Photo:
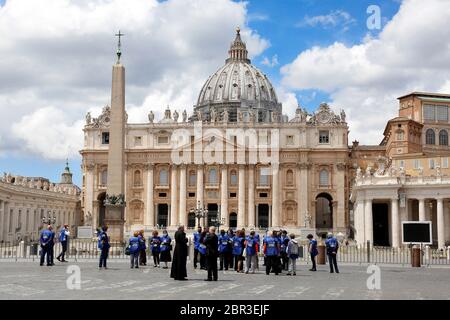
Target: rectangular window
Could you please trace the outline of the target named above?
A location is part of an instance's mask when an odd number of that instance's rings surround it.
[[[292,135],[288,135],[286,138],[286,144],[289,145],[294,145],[294,136]]]
[[[441,168],[448,168],[448,158],[441,158]]]
[[[429,159],[429,168],[431,169],[435,169],[435,163],[434,159]]]
[[[159,195],[157,195],[161,198],[163,198],[167,197],[167,193],[159,193]]]
[[[433,121],[435,120],[435,106],[433,105],[424,105],[423,110],[424,116],[424,120],[428,120]]]
[[[137,146],[142,146],[142,138],[141,136],[137,136],[135,137],[135,141],[134,145]]]
[[[259,196],[261,198],[267,198],[268,196],[268,194],[266,193],[260,193]]]
[[[414,169],[420,169],[421,167],[421,163],[419,159],[415,159],[414,162]]]
[[[230,193],[230,198],[236,198],[237,194],[235,193]]]
[[[259,181],[261,186],[268,186],[269,184],[269,175],[270,173],[269,168],[261,168],[260,171],[260,181]]]
[[[187,195],[191,198],[195,198],[195,193],[192,193],[192,192]]]
[[[405,168],[405,161],[404,160],[400,160],[399,163],[399,168]]]
[[[437,121],[443,121],[447,122],[448,120],[448,107],[446,106],[436,106],[436,115]]]
[[[169,137],[167,136],[159,136],[158,139],[158,144],[168,144],[169,142]]]
[[[102,144],[106,145],[109,144],[109,132],[102,132]]]
[[[319,143],[322,144],[328,144],[329,142],[329,131],[320,131],[319,134]]]

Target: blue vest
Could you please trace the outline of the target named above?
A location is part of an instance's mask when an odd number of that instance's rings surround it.
[[[241,237],[239,237],[235,236],[233,239],[233,255],[238,255],[236,256],[242,255],[243,251],[242,249],[243,240],[245,240]]]
[[[108,237],[106,233],[102,231],[99,235],[98,238],[98,248],[101,249],[109,249],[110,245],[109,246],[109,241]]]
[[[256,239],[249,236],[246,239],[247,243],[246,244],[246,253],[248,256],[252,256],[256,254],[256,246],[257,242]]]
[[[199,254],[206,255],[206,245],[204,243],[200,243],[199,241],[198,250],[201,253]]]
[[[151,237],[149,242],[151,246],[151,251],[154,253],[159,253],[160,251],[160,245],[161,241],[160,237],[156,236],[158,237]]]
[[[142,235],[138,235],[139,243],[139,250],[146,250],[146,243],[144,237]]]
[[[310,250],[311,250],[310,254],[314,256],[317,256],[318,255],[317,242],[315,239],[311,239],[310,242],[310,246],[311,246]]]
[[[51,241],[52,237],[52,232],[50,230],[46,229],[42,231],[40,237],[40,241],[41,245],[45,245],[49,243]]]
[[[286,251],[286,243],[285,245],[286,240],[288,240],[290,239],[286,236],[281,236],[280,240],[281,242],[281,251],[284,252]]]
[[[326,243],[327,251],[330,252],[336,252],[337,250],[338,244],[337,239],[333,237],[326,240],[325,245]]]
[[[229,248],[228,243],[230,239],[228,235],[226,234],[222,235],[224,236],[220,235],[219,235],[218,239],[219,243],[218,250],[219,248],[219,253],[225,253],[229,252]]]
[[[199,243],[200,237],[200,233],[196,232],[195,232],[193,236],[194,246],[194,248],[198,250],[200,242]]]
[[[169,251],[170,249],[171,240],[170,236],[166,235],[161,237],[161,242],[160,251],[162,252]]]
[[[278,255],[278,250],[277,246],[278,242],[275,238],[271,237],[266,237],[265,241],[266,245],[266,256],[274,256]]]
[[[140,248],[140,241],[139,237],[133,237],[135,236],[131,237],[129,241],[130,253],[132,253],[133,254],[138,252]]]
[[[65,228],[62,228],[59,235],[59,240],[60,242],[64,242],[67,241],[66,230]]]

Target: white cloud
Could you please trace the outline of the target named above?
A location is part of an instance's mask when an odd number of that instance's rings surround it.
[[[435,0],[427,1],[426,6],[421,0],[405,0],[397,13],[376,38],[366,37],[362,43],[350,47],[338,42],[326,47],[315,47],[300,53],[293,62],[280,68],[283,76],[282,85],[289,90],[318,89],[329,93],[336,108],[343,108],[347,111],[351,139],[357,139],[364,143],[380,143],[382,136],[382,132],[388,119],[397,115],[398,106],[397,97],[416,90],[425,91],[450,92],[450,30],[447,25],[450,18],[450,7],[447,1]]]
[[[116,40],[113,35],[119,28],[124,32],[122,60],[127,70],[127,108],[131,121],[138,122],[146,121],[149,110],[162,112],[168,104],[179,110],[191,110],[203,83],[207,77],[223,64],[230,44],[233,39],[236,26],[241,26],[243,39],[247,44],[252,59],[260,54],[271,44],[245,25],[248,20],[246,3],[227,0],[170,0],[162,2],[154,0],[40,0],[10,0],[0,8],[0,51],[2,55],[0,62],[0,112],[2,119],[0,134],[3,138],[0,152],[33,152],[49,158],[61,159],[67,157],[62,153],[76,154],[78,146],[71,144],[73,150],[61,152],[49,145],[53,138],[46,139],[49,130],[38,130],[33,133],[34,140],[44,144],[30,143],[31,131],[25,124],[32,114],[41,115],[50,106],[65,116],[63,122],[68,130],[90,110],[97,110],[110,102],[111,65],[115,62]],[[70,141],[74,137],[57,126],[58,133]]]
[[[311,27],[315,27],[319,26],[326,29],[330,28],[334,28],[338,26],[342,26],[344,31],[348,30],[349,26],[356,23],[356,21],[348,12],[341,10],[335,10],[326,15],[321,15],[310,17],[306,15],[302,21],[297,24],[297,27],[304,27],[308,26]]]
[[[271,68],[275,67],[275,66],[279,65],[278,56],[279,55],[274,55],[270,60],[268,57],[264,57],[261,63],[263,65],[265,65]]]
[[[289,115],[291,118],[295,113],[295,111],[299,105],[297,98],[294,92],[290,92],[285,90],[285,88],[281,87],[276,88],[276,89],[278,100],[283,103],[283,114]]]

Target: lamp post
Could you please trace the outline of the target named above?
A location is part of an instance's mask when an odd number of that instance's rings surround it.
[[[52,217],[50,210],[49,212],[48,210],[47,215],[48,216],[44,216],[42,219],[42,223],[44,224],[51,225],[56,223],[56,217],[54,212]]]
[[[200,219],[204,219],[207,215],[208,214],[208,210],[205,206],[205,208],[201,208],[201,206],[200,201],[198,201],[196,209],[192,209],[191,208],[190,213],[194,213],[196,218],[197,218],[198,222],[198,226],[201,227]]]

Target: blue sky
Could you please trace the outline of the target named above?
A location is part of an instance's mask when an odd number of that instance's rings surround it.
[[[286,76],[282,74],[281,70],[284,66],[295,65],[296,58],[299,65],[304,66],[304,60],[298,58],[304,52],[314,47],[320,48],[319,53],[326,57],[327,52],[336,49],[332,46],[338,42],[344,57],[355,53],[368,35],[376,39],[383,30],[387,23],[394,19],[400,9],[401,1],[397,0],[249,0],[246,5],[245,19],[247,24],[245,28],[252,30],[253,34],[258,34],[260,38],[253,37],[251,42],[261,44],[261,39],[269,41],[271,46],[262,49],[252,62],[267,74],[277,88],[281,88],[294,95],[299,104],[307,108],[310,112],[314,111],[321,102],[325,101],[337,104],[348,109],[352,119],[356,119],[350,126],[351,132],[366,137],[371,144],[381,140],[382,130],[388,116],[392,116],[395,112],[395,98],[409,90],[417,89],[430,90],[439,90],[448,78],[448,74],[440,78],[433,75],[434,84],[424,76],[424,84],[408,83],[398,88],[393,89],[399,81],[398,75],[392,76],[385,72],[386,81],[382,78],[377,78],[365,86],[358,87],[351,81],[342,81],[345,75],[331,74],[331,77],[336,76],[336,80],[341,83],[340,87],[329,89],[330,85],[321,85],[313,82],[298,87],[294,85],[286,86]],[[95,42],[89,42],[94,45],[81,48],[92,54],[101,51],[101,53],[91,59],[95,61],[95,67],[99,66],[104,69],[105,78],[101,78],[100,84],[95,88],[80,87],[78,92],[72,83],[70,90],[59,86],[51,94],[57,96],[74,95],[75,99],[67,98],[67,105],[64,110],[55,100],[43,103],[38,108],[45,108],[47,113],[52,112],[61,108],[63,114],[72,117],[72,122],[67,123],[67,129],[76,121],[84,118],[85,111],[98,110],[105,104],[109,102],[109,95],[111,55],[111,48],[107,46],[95,46]],[[58,181],[65,164],[65,154],[54,157],[43,156],[45,150],[33,153],[16,152],[10,148],[2,151],[1,142],[9,139],[8,133],[2,133],[0,129],[0,173],[4,171],[27,176],[40,176],[47,177],[54,181]],[[83,57],[64,50],[66,41],[71,40],[71,32],[63,37],[54,36],[57,41],[53,47],[52,51],[46,54],[50,62],[47,67],[58,73],[63,74],[70,79],[79,76],[77,69],[68,69],[76,59],[86,59],[87,54]],[[26,112],[26,106],[34,104],[33,96],[24,102],[21,119],[15,119],[13,114],[16,97],[2,91],[0,86],[0,104],[0,112],[2,107],[10,113],[9,122],[22,120],[22,124],[37,118],[41,114],[32,109]],[[358,110],[359,105],[370,104],[373,99],[376,106],[387,101],[391,104],[385,107],[390,111],[371,128],[366,130],[363,117],[366,110]],[[369,16],[366,11],[368,6],[376,4],[381,9],[382,21],[382,29],[371,31],[366,27],[366,21]],[[131,66],[130,57],[127,81],[132,84],[127,87],[127,95],[145,98],[145,90],[137,86],[133,73],[136,69]],[[79,185],[81,181],[80,158],[76,152],[72,152],[69,160],[71,169],[74,174],[74,181]],[[371,95],[366,99],[351,101],[342,98],[350,89],[362,92],[367,90]],[[25,57],[29,58],[35,51],[29,48],[37,48],[42,49],[42,43],[31,41],[24,46],[20,43],[17,50],[24,50]],[[121,26],[116,23],[111,28],[111,32],[105,31],[104,25],[98,24],[99,35],[104,38]],[[208,66],[209,74],[216,70],[225,57],[222,55],[217,61]],[[58,69],[58,57],[55,52],[67,54],[61,69]],[[310,70],[306,70],[304,77],[308,78],[327,73],[323,70],[316,74]],[[420,1],[416,0],[406,0],[409,4],[409,9],[405,5],[405,10],[413,10]],[[160,77],[154,76],[151,84],[164,82],[164,72]],[[411,25],[413,20],[404,22],[399,18],[399,34],[403,26]],[[16,92],[22,95],[20,85],[21,81],[25,81],[26,77],[17,76],[19,80],[15,79],[19,84]],[[1,58],[8,63],[16,53],[11,51],[10,55],[6,54]],[[141,42],[140,45],[150,45],[149,53],[154,54],[156,45]],[[21,30],[15,24],[18,20],[11,22],[10,31]],[[97,83],[96,73],[89,78],[89,83]],[[168,21],[170,25],[175,26],[180,23],[178,19]],[[196,84],[191,90],[195,96],[200,89]],[[431,41],[429,35],[424,35],[424,39],[418,42]],[[95,97],[85,101],[84,97],[87,93]],[[225,38],[230,43],[233,35],[226,34]],[[126,44],[130,43],[132,39],[131,35],[125,38]],[[46,88],[43,92],[50,91],[51,85],[45,84]],[[274,62],[272,66],[262,62],[265,58],[268,62]],[[435,13],[440,14],[441,9],[436,5]],[[80,49],[80,44],[73,40],[73,45]],[[391,29],[386,37],[394,38]],[[149,77],[154,75],[153,69],[149,69]],[[384,87],[376,87],[383,82],[387,82]],[[337,64],[346,63],[335,58]],[[441,66],[444,71],[448,68],[447,64]],[[436,24],[436,28],[431,31],[443,29]],[[45,25],[42,20],[35,22],[41,25]],[[131,53],[125,53],[124,59],[128,58]],[[171,0],[166,2],[183,2],[179,0]],[[0,0],[0,6],[4,5],[5,0]],[[431,27],[434,20],[430,18],[429,23]],[[306,90],[302,88],[307,86],[314,87]],[[45,0],[40,2],[45,9]],[[11,100],[13,105],[4,104]],[[380,60],[387,58],[380,54]],[[384,91],[390,91],[380,98]],[[213,26],[205,25],[213,31]],[[33,150],[32,142],[28,149]],[[372,69],[370,65],[364,72]],[[370,141],[372,135],[378,136]],[[411,35],[415,31],[409,31],[405,29]],[[363,62],[360,67],[367,67]],[[325,77],[323,82],[330,82]],[[84,31],[82,25],[78,29]],[[11,77],[15,76],[13,69]],[[111,21],[118,20],[110,17]],[[437,0],[430,0],[428,4]],[[0,74],[0,81],[9,79],[2,79]],[[409,79],[409,75],[402,78]],[[81,47],[86,43],[81,42]],[[56,109],[46,108],[50,106]],[[220,49],[218,54],[224,50]],[[355,70],[359,70],[357,65]],[[77,95],[79,100],[77,105]]]

